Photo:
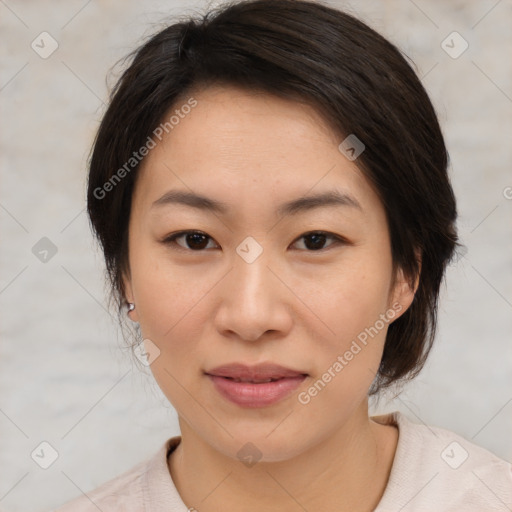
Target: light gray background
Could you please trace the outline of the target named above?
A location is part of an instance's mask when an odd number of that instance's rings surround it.
[[[0,507],[13,511],[46,510],[95,487],[154,453],[167,438],[178,433],[176,415],[149,375],[137,369],[106,309],[102,259],[92,240],[85,212],[85,161],[107,97],[105,78],[110,67],[167,17],[206,7],[206,2],[81,0],[64,2],[0,0],[2,69],[0,83],[1,123],[1,170],[0,223],[2,236],[0,294],[1,331],[0,360]],[[512,9],[510,0],[462,1],[389,0],[377,1],[330,2],[352,11],[399,46],[413,59],[440,116],[452,160],[451,173],[460,211],[458,228],[469,252],[448,270],[447,286],[443,289],[437,343],[425,370],[395,402],[380,402],[379,411],[401,410],[414,421],[445,427],[511,461],[512,457],[512,347],[510,343],[512,326],[512,248],[511,223],[512,197],[511,153],[512,76],[510,64]],[[44,471],[29,457],[40,441],[47,441],[60,453],[56,463]],[[59,42],[58,50],[45,60],[31,49],[31,42],[45,30]],[[452,31],[458,31],[470,46],[458,59],[452,59],[440,45]],[[46,263],[39,262],[31,248],[44,236],[55,244],[59,252]]]

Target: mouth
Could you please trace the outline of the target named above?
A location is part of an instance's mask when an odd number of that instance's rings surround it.
[[[206,374],[214,376],[223,377],[239,381],[259,383],[260,382],[268,382],[285,378],[292,378],[300,376],[309,375],[305,372],[292,369],[279,365],[271,363],[262,363],[252,366],[241,363],[231,363],[214,368],[205,372]]]
[[[285,377],[280,377],[265,379],[248,379],[236,378],[224,376],[218,376],[224,378],[231,380],[235,382],[244,382],[256,384],[266,383],[270,382],[274,382],[282,379]]]
[[[282,400],[289,395],[308,377],[307,373],[295,370],[274,364],[262,364],[251,366],[239,363],[224,365],[205,372],[214,385],[215,389],[219,392],[222,397],[239,406],[252,408],[269,406]]]

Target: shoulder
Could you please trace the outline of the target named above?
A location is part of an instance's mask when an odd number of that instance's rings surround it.
[[[108,512],[116,510],[124,510],[128,511],[135,510],[140,511],[144,510],[142,491],[143,487],[142,483],[143,477],[147,472],[148,466],[148,461],[143,461],[124,473],[106,482],[92,491],[85,492],[80,496],[68,502],[61,507],[56,509],[54,512],[97,512],[99,508],[103,512]]]
[[[413,511],[418,512],[435,510],[439,512],[450,511],[479,512],[484,510],[488,512],[506,510],[512,508],[512,465],[489,451],[471,442],[454,432],[438,427],[414,423],[406,418],[403,414],[397,412],[375,419],[381,422],[395,423],[399,430],[399,440],[387,488],[376,512],[385,512],[399,509],[403,512]]]
[[[148,509],[148,505],[158,493],[165,493],[172,494],[175,490],[173,483],[167,468],[167,455],[179,442],[181,438],[177,436],[166,441],[156,454],[134,466],[129,470],[103,484],[92,491],[83,492],[82,495],[66,503],[51,512],[96,512],[100,511],[105,512],[142,512]]]

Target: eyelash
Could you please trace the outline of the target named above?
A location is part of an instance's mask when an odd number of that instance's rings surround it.
[[[207,249],[201,249],[195,250],[184,247],[176,243],[176,239],[191,234],[203,235],[209,239],[213,240],[210,236],[203,232],[194,230],[188,230],[177,232],[168,236],[161,242],[166,245],[174,245],[179,250],[190,252],[203,252]],[[306,250],[306,252],[316,253],[328,250],[334,246],[347,245],[348,241],[341,237],[332,233],[324,231],[310,231],[303,234],[294,241],[295,242],[305,237],[312,235],[325,235],[326,237],[334,242],[326,248],[315,250]]]

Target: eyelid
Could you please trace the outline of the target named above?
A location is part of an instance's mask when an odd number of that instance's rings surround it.
[[[198,253],[206,251],[204,249],[195,251],[181,246],[175,242],[176,239],[186,235],[193,234],[198,234],[203,235],[207,238],[214,241],[212,237],[206,233],[199,230],[185,230],[181,231],[175,232],[165,236],[161,242],[165,245],[169,245],[173,244],[179,249],[177,250],[182,250],[188,252],[194,252]]]
[[[332,240],[332,243],[325,248],[317,250],[304,250],[304,252],[311,253],[323,253],[328,251],[332,248],[342,245],[347,245],[350,243],[345,238],[340,235],[323,230],[311,230],[304,233],[297,237],[292,244],[293,245],[298,241],[303,238],[313,234],[318,234],[325,235],[327,239]]]

